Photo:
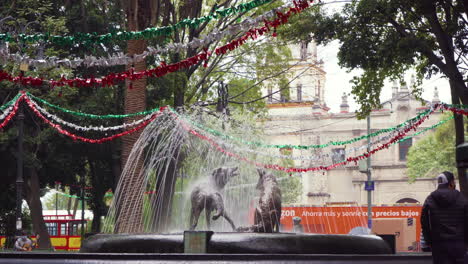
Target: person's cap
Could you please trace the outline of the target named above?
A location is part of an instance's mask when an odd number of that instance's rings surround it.
[[[439,175],[438,175],[436,179],[437,179],[437,181],[438,185],[447,184],[448,184],[448,180],[446,176],[447,175],[441,174]]]
[[[445,185],[453,181],[454,181],[454,175],[452,173],[445,171],[436,177],[438,185]]]

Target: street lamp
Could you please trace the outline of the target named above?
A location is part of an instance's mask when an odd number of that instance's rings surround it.
[[[18,125],[17,158],[17,166],[16,189],[16,209],[15,213],[16,221],[16,233],[19,235],[22,229],[22,194],[24,181],[23,178],[23,163],[24,153],[23,149],[24,135],[24,108],[21,101],[18,106],[17,125]],[[40,24],[36,21],[32,21],[25,24],[21,24],[12,17],[9,16],[4,18],[0,19],[0,28],[2,29],[6,28],[6,31],[11,31],[16,33],[25,34],[29,26],[33,24]],[[23,76],[24,72],[28,70],[28,64],[21,64],[20,67],[21,76]],[[21,54],[22,54],[25,46],[25,43],[19,41],[18,46]],[[5,24],[7,20],[12,20],[14,22],[15,26]],[[5,43],[0,43],[0,48],[8,48]]]

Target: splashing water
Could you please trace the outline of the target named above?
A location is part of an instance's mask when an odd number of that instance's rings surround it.
[[[192,126],[183,118],[166,109],[151,123],[147,126],[135,144],[120,178],[109,212],[104,223],[103,232],[112,233],[157,233],[180,232],[189,229],[191,208],[190,194],[195,186],[205,183],[212,171],[220,167],[238,167],[239,175],[231,178],[221,193],[223,197],[225,209],[237,227],[250,225],[253,221],[253,212],[259,194],[255,187],[259,177],[254,164],[242,161],[224,154],[212,146],[207,140],[203,140],[193,135],[193,129],[202,135],[213,140],[223,148],[239,153],[251,161],[267,164],[280,164],[284,166],[294,166],[294,160],[279,160],[277,149],[266,149],[249,145],[249,151],[244,151],[246,146],[234,141],[222,141],[199,128]],[[236,120],[230,123],[204,113],[199,109],[194,110],[190,119],[231,136],[251,141],[260,141],[264,138],[263,129],[257,127],[259,118],[242,112],[230,120]],[[283,203],[298,202],[302,189],[301,179],[282,172],[273,172],[282,186],[296,185],[300,192],[289,194],[290,188],[282,188]],[[228,222],[222,218],[211,222],[211,230],[225,232],[233,231]],[[317,191],[323,192],[326,187],[325,178],[316,173],[314,179]],[[205,214],[202,212],[196,230],[206,230]],[[323,159],[316,162],[329,162]],[[327,222],[328,226],[337,224]],[[301,152],[301,155],[309,153]],[[314,175],[302,175],[306,177]]]
[[[158,232],[176,232],[188,230],[191,207],[190,200],[190,193],[195,186],[204,182],[206,177],[210,175],[214,169],[221,167],[239,167],[239,175],[231,178],[222,192],[225,210],[232,218],[236,226],[248,225],[249,219],[249,212],[253,209],[256,192],[255,187],[258,177],[255,166],[222,154],[208,143],[193,136],[185,122],[169,111],[166,111],[144,130],[134,146],[123,171],[104,225],[104,232],[133,233]],[[254,129],[249,123],[239,122],[236,127],[228,125],[226,129],[231,134],[244,137],[256,138]],[[211,229],[217,231],[232,231],[230,225],[222,217],[216,221],[212,221]],[[220,123],[217,119],[201,115],[197,117],[204,123]],[[199,230],[206,229],[204,214],[201,214],[197,228]],[[128,180],[137,175],[137,180]],[[249,158],[256,160],[253,154]]]

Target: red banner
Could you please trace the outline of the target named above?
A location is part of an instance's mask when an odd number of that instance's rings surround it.
[[[282,207],[281,223],[285,232],[293,230],[293,217],[297,216],[301,218],[301,223],[304,229],[304,232],[311,233],[334,234],[349,234],[354,228],[359,227],[367,228],[367,207],[353,206],[344,206],[340,207]],[[372,219],[393,218],[401,218],[403,219],[414,218],[409,220],[412,224],[416,225],[416,235],[417,241],[419,241],[421,231],[420,218],[422,206],[377,206],[372,208]]]

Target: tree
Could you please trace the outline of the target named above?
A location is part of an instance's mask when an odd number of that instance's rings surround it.
[[[40,234],[40,246],[44,248],[50,247],[50,241],[42,215],[42,205],[39,198],[43,194],[42,190],[47,186],[54,186],[54,181],[59,181],[65,184],[76,184],[81,177],[86,177],[88,182],[95,178],[106,191],[114,183],[99,171],[95,173],[85,169],[95,162],[109,162],[105,167],[113,168],[115,150],[110,152],[107,148],[94,149],[85,143],[72,142],[69,138],[58,136],[56,131],[36,120],[33,114],[25,110],[25,186],[23,194],[31,211],[32,224],[34,232]],[[68,1],[24,0],[20,1],[7,1],[0,10],[0,17],[13,16],[21,25],[33,21],[38,21],[25,33],[46,32],[53,34],[62,34],[84,30],[101,31],[106,32],[109,28],[120,26],[108,21],[108,17],[118,22],[118,9],[115,4],[104,1],[80,1],[80,5],[73,5]],[[33,94],[68,109],[80,109],[85,112],[102,113],[118,112],[115,108],[119,109],[119,89],[81,89],[66,87],[51,90],[48,85],[27,90]],[[92,50],[96,56],[113,52],[118,45],[109,47],[105,52],[100,46],[84,45],[79,45],[71,47],[63,47],[55,45],[27,45],[23,48],[15,43],[10,43],[9,47],[11,52],[20,52],[36,58],[42,49],[45,56],[66,57],[73,53],[80,56]],[[15,160],[18,155],[16,148],[17,132],[13,122],[0,133],[2,144],[0,162],[10,185],[0,186],[0,192],[14,194],[14,182],[16,174]],[[45,75],[51,78],[59,78],[63,74],[74,74],[73,70],[61,68],[43,69],[30,68],[25,75]],[[5,102],[13,97],[24,87],[3,83],[0,93],[0,100]],[[102,74],[99,68],[78,69],[84,74],[97,75]],[[17,74],[17,65],[8,62],[1,68]],[[102,213],[94,213],[97,217],[93,220],[99,221]],[[72,122],[83,122],[81,118],[72,118]],[[98,203],[99,199],[91,199],[91,205]],[[83,121],[88,125],[96,125],[93,121]],[[73,189],[72,194],[78,194],[78,189]],[[14,26],[15,21],[9,21],[10,26]],[[114,146],[111,142],[107,147]]]
[[[431,177],[443,171],[456,171],[455,150],[454,144],[455,140],[455,134],[454,123],[448,122],[439,127],[432,133],[420,140],[413,146],[409,149],[407,162],[408,170],[408,174],[410,181],[414,181],[416,178],[425,177]],[[449,118],[451,114],[445,114],[443,119]]]
[[[454,127],[454,123],[445,123],[434,132],[419,141],[409,149],[407,160],[408,172],[408,176],[412,182],[417,178],[424,177],[433,177],[433,174],[439,173],[445,170],[449,171],[453,171],[456,169],[455,164],[455,149],[453,143],[455,139]]]
[[[353,78],[352,94],[361,107],[358,117],[362,118],[366,116],[372,108],[378,108],[380,104],[380,92],[386,79],[401,79],[405,71],[414,68],[417,72],[417,80],[414,94],[420,95],[420,90],[416,89],[424,77],[428,78],[437,73],[441,73],[449,80],[452,103],[459,103],[468,104],[467,71],[467,61],[468,43],[466,39],[468,24],[467,18],[468,5],[467,1],[455,1],[449,0],[429,1],[421,0],[413,1],[395,0],[387,1],[367,0],[355,1],[345,6],[341,12],[328,15],[319,9],[298,18],[286,32],[289,38],[296,39],[308,39],[312,33],[315,40],[322,44],[334,40],[340,40],[340,46],[338,55],[340,65],[349,69],[362,69],[362,75]],[[455,116],[456,137],[455,144],[463,143],[463,119],[459,116]],[[458,169],[461,191],[468,195],[468,184],[464,169]]]

